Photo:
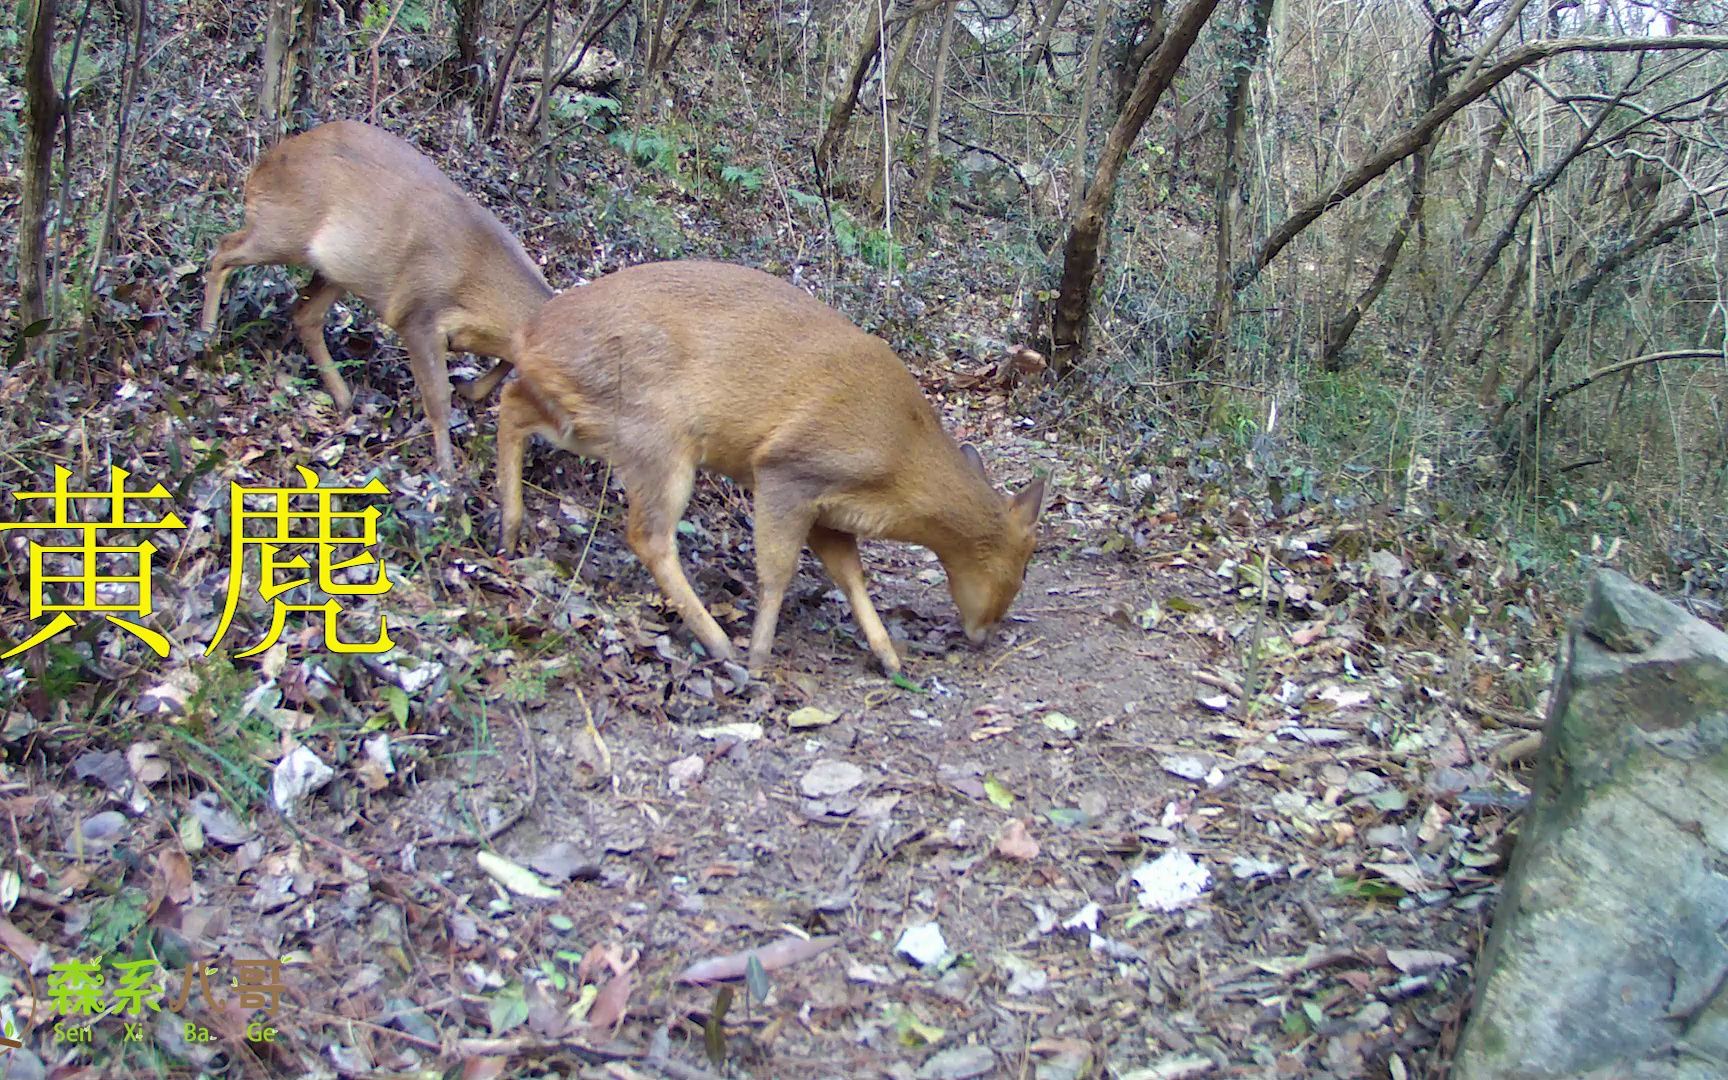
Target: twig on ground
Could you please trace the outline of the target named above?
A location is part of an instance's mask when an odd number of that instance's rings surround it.
[[[521,751],[528,768],[528,786],[525,796],[512,813],[484,833],[448,834],[431,837],[417,842],[424,846],[476,846],[489,843],[519,823],[536,802],[538,789],[537,761],[528,727],[520,709],[510,709],[510,714],[517,724],[521,739]],[[477,825],[481,817],[470,796],[469,812]]]

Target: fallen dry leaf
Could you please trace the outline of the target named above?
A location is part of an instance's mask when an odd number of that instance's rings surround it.
[[[633,972],[627,970],[614,976],[601,988],[588,1014],[587,1021],[591,1028],[609,1033],[615,1031],[627,1014],[629,998],[632,991],[635,977]]]
[[[502,1075],[511,1062],[507,1056],[479,1056],[469,1058],[464,1061],[460,1080],[493,1080]]]
[[[133,744],[127,751],[127,760],[133,775],[138,782],[146,786],[156,784],[165,778],[168,772],[168,765],[160,756],[158,743],[151,741],[141,741]]]
[[[157,860],[164,896],[175,904],[183,905],[191,900],[193,887],[193,873],[190,861],[185,853],[176,849],[169,848],[162,851]]]
[[[0,917],[0,945],[27,964],[32,974],[38,974],[47,970],[49,963],[49,954],[46,946],[36,941],[9,920]]]
[[[813,938],[788,937],[762,947],[700,961],[686,968],[677,978],[677,982],[689,984],[706,984],[744,978],[750,958],[755,957],[765,971],[772,971],[820,954],[840,942],[838,935]]]
[[[1002,828],[997,835],[995,847],[997,854],[1005,858],[1018,861],[1029,861],[1040,855],[1040,848],[1035,839],[1031,836],[1023,819],[1010,819]]]

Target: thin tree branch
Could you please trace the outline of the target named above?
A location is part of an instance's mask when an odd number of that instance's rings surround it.
[[[1565,386],[1552,391],[1543,398],[1542,408],[1545,413],[1563,399],[1586,388],[1596,382],[1616,374],[1644,365],[1682,359],[1724,359],[1724,351],[1720,349],[1691,348],[1652,353],[1621,360],[1592,372]]]
[[[1234,281],[1237,292],[1247,287],[1294,238],[1324,214],[1340,204],[1426,144],[1432,135],[1460,110],[1483,97],[1513,73],[1530,64],[1556,56],[1579,52],[1615,53],[1696,49],[1719,51],[1728,49],[1728,35],[1686,35],[1662,38],[1568,38],[1539,41],[1514,49],[1420,116],[1411,126],[1326,190],[1307,199],[1270,233],[1249,262],[1237,270]]]

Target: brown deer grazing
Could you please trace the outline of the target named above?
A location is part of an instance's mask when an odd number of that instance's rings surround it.
[[[224,282],[234,267],[261,264],[304,266],[314,271],[293,314],[293,325],[338,409],[346,411],[353,401],[323,339],[323,321],[330,306],[345,291],[363,298],[403,339],[433,435],[438,468],[447,475],[454,467],[449,432],[450,394],[446,349],[455,349],[500,359],[494,370],[462,389],[470,400],[482,400],[508,371],[514,333],[554,293],[521,245],[496,217],[454,184],[424,155],[399,137],[360,122],[335,121],[285,139],[258,159],[245,184],[245,227],[221,239],[207,272],[202,328],[214,332]]]
[[[759,673],[768,660],[783,598],[806,542],[844,593],[860,628],[887,673],[897,673],[901,662],[869,598],[855,538],[887,538],[928,546],[941,559],[968,638],[980,643],[1017,597],[1032,551],[1045,481],[1039,477],[1011,498],[990,485],[977,452],[950,439],[907,368],[887,345],[797,287],[757,270],[711,261],[653,263],[622,270],[552,299],[526,324],[513,355],[520,376],[505,387],[501,402],[497,451],[505,552],[516,546],[524,511],[521,474],[526,440],[535,432],[572,451],[610,461],[627,490],[629,544],[711,656],[732,657],[732,643],[695,594],[679,565],[674,538],[700,466],[754,489],[754,535],[759,594],[748,664]]]

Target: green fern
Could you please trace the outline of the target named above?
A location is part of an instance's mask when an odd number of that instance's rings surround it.
[[[679,171],[679,163],[683,148],[673,136],[652,127],[646,127],[635,131],[621,129],[612,133],[608,138],[609,143],[631,155],[640,164],[651,167],[667,176],[676,177]]]
[[[420,33],[428,31],[431,25],[431,14],[429,0],[406,0],[396,18],[396,26],[411,32]],[[361,20],[361,28],[374,34],[379,33],[389,21],[393,4],[384,0],[374,0],[365,7]]]
[[[860,239],[860,245],[864,258],[871,264],[890,273],[894,273],[903,268],[904,262],[902,248],[883,228],[871,228],[866,230]]]
[[[747,192],[754,192],[760,190],[764,182],[764,177],[761,169],[728,164],[722,169],[720,178],[724,184],[741,189]]]
[[[622,106],[616,99],[602,95],[580,93],[564,98],[555,98],[553,106],[554,112],[560,119],[568,121],[573,120],[594,130],[605,130],[609,120],[619,114]]]

